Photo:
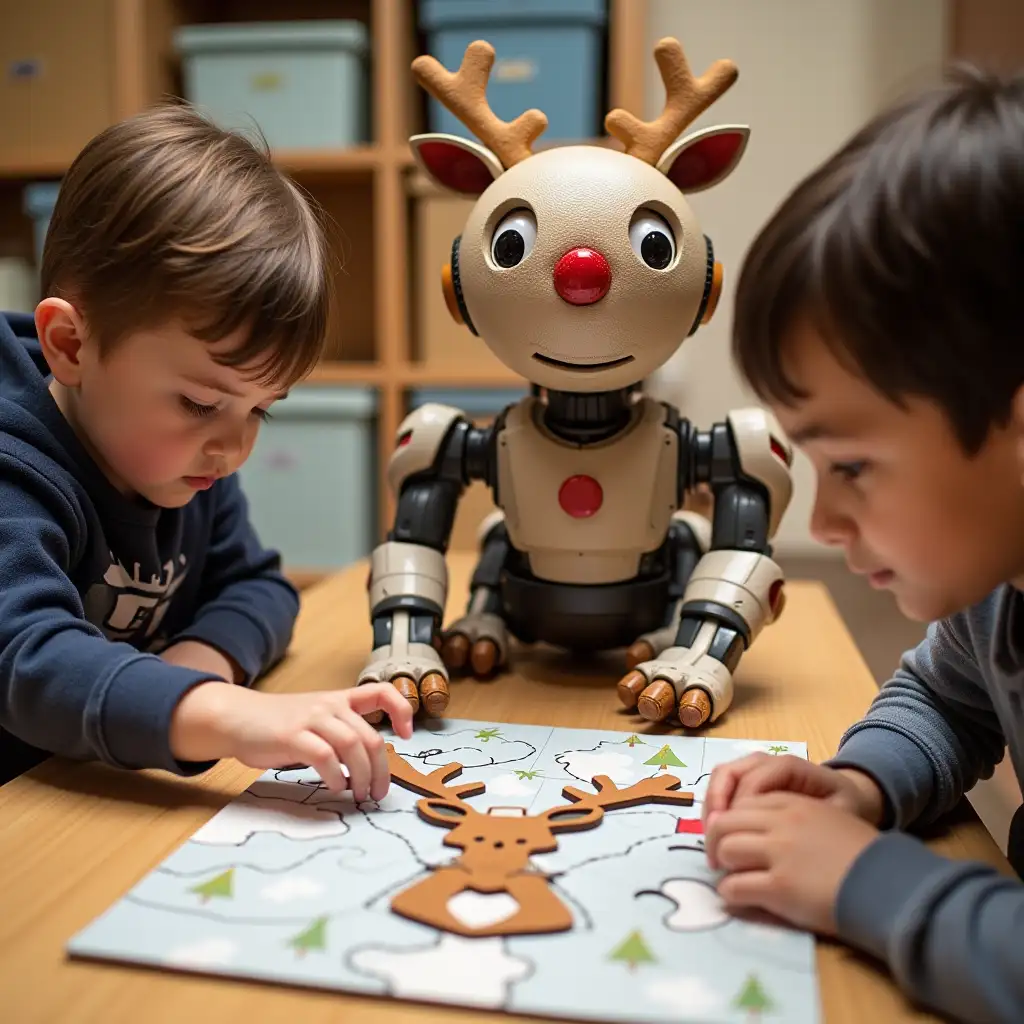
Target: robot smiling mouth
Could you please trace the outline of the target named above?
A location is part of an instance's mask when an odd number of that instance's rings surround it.
[[[587,364],[577,363],[555,359],[536,352],[531,357],[544,364],[559,368],[583,372],[593,372],[606,370],[626,364],[633,361],[634,357],[630,355],[607,361]]]

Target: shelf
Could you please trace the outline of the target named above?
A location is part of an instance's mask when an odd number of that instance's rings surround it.
[[[54,154],[37,155],[14,152],[0,155],[0,179],[20,179],[31,180],[43,178],[57,178],[63,175],[75,154],[61,156]]]
[[[448,367],[409,363],[399,368],[399,374],[403,384],[418,386],[466,388],[475,389],[504,388],[528,388],[529,384],[525,379],[512,372],[501,367],[492,368],[486,367],[476,369],[472,367],[454,366]]]
[[[348,148],[295,150],[279,150],[271,153],[274,164],[288,174],[297,176],[322,175],[370,174],[385,161],[382,150],[373,144]],[[0,156],[0,178],[15,179],[26,179],[60,177],[65,173],[75,154],[50,154],[38,155],[13,153]]]
[[[521,377],[500,367],[494,369],[486,368],[430,366],[413,363],[400,364],[391,371],[381,363],[332,361],[321,362],[304,382],[312,385],[359,384],[370,386],[381,386],[389,383],[399,387],[413,386],[467,388],[526,388],[530,385]]]
[[[370,173],[383,163],[383,154],[379,147],[371,145],[357,147],[320,150],[315,149],[281,150],[272,153],[272,158],[275,165],[288,174],[298,176]]]
[[[374,386],[381,384],[386,376],[384,367],[376,363],[354,362],[350,363],[332,360],[323,362],[315,368],[303,383],[312,385],[359,384]]]

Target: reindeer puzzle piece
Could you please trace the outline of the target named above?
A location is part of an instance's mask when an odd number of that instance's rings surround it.
[[[458,408],[428,402],[400,423],[386,474],[397,504],[392,531],[372,553],[368,591],[373,646],[356,682],[390,681],[417,711],[439,717],[448,706],[450,671],[490,677],[508,663],[512,645],[541,643],[570,652],[628,651],[616,692],[624,705],[653,722],[675,715],[687,729],[715,722],[733,702],[733,677],[742,656],[783,608],[783,572],[772,556],[772,542],[792,493],[792,448],[772,414],[761,408],[731,410],[723,421],[701,430],[673,407],[643,392],[643,382],[713,315],[722,289],[722,266],[687,197],[721,183],[737,167],[749,137],[747,126],[725,124],[681,133],[738,79],[734,62],[718,59],[696,76],[678,40],[666,37],[653,50],[667,95],[662,112],[649,123],[622,109],[609,112],[604,123],[623,148],[574,144],[532,149],[548,122],[538,109],[504,122],[488,107],[486,89],[496,52],[485,40],[472,41],[454,72],[426,54],[411,64],[416,79],[474,133],[475,139],[435,132],[411,136],[409,146],[423,173],[444,189],[476,198],[440,277],[448,311],[510,370],[532,384],[530,395],[502,410],[490,424],[477,424]],[[479,528],[480,553],[464,614],[444,627],[448,585],[446,550],[461,494],[475,480],[491,488],[497,509]],[[702,486],[714,493],[713,523],[685,508],[687,496]]]
[[[397,895],[390,904],[394,913],[440,930],[470,937],[551,933],[570,929],[573,921],[569,910],[550,887],[548,877],[529,865],[531,855],[557,850],[556,833],[592,829],[601,824],[606,810],[656,803],[691,806],[694,798],[692,792],[678,792],[681,782],[671,775],[646,779],[620,790],[608,776],[598,775],[591,781],[598,792],[589,794],[569,785],[561,792],[571,803],[529,816],[522,807],[492,808],[485,815],[464,801],[485,791],[483,782],[446,785],[462,772],[462,765],[452,762],[425,774],[416,770],[388,743],[387,748],[392,781],[423,796],[416,808],[423,821],[451,830],[442,842],[463,851],[459,859],[432,870],[430,875]],[[519,908],[503,920],[474,929],[449,912],[448,902],[465,891],[487,895],[508,894]]]

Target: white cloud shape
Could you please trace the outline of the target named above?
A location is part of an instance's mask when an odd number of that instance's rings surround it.
[[[311,879],[303,877],[290,877],[286,876],[273,882],[262,889],[260,895],[263,899],[282,904],[304,899],[308,899],[322,894],[324,890],[321,884]]]
[[[723,901],[715,889],[707,883],[696,879],[675,878],[667,880],[658,891],[676,904],[676,908],[665,918],[665,926],[673,931],[684,932],[705,930],[717,927],[727,922],[730,918]]]
[[[506,1001],[508,986],[527,977],[531,969],[529,963],[506,952],[501,938],[468,938],[448,934],[442,935],[436,946],[402,951],[368,948],[355,952],[350,959],[358,970],[384,980],[393,994],[402,998],[461,1002],[479,1006],[498,1007]]]
[[[629,784],[638,780],[636,761],[628,755],[613,751],[570,751],[560,755],[557,759],[573,776],[588,783],[597,775],[608,775],[617,786]]]
[[[172,948],[165,956],[165,961],[169,964],[182,967],[211,967],[229,964],[237,951],[237,947],[233,941],[225,938],[208,938]]]
[[[489,795],[508,797],[519,797],[532,798],[537,790],[519,778],[515,774],[499,776],[486,782],[486,791]]]
[[[679,1020],[702,1020],[707,1015],[719,1012],[725,1008],[722,998],[702,977],[684,975],[669,979],[663,978],[649,983],[645,988],[645,994],[650,1001],[668,1008],[680,1015]]]
[[[192,842],[210,845],[242,845],[255,833],[277,833],[297,841],[344,835],[350,828],[340,817],[340,812],[351,807],[338,803],[320,803],[313,805],[282,799],[268,799],[245,792],[210,819],[191,838]]]

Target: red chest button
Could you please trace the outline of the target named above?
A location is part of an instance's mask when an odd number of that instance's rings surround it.
[[[561,508],[569,515],[575,518],[585,518],[593,515],[599,510],[603,502],[603,492],[599,483],[588,475],[576,475],[567,479],[560,487],[558,497]]]

